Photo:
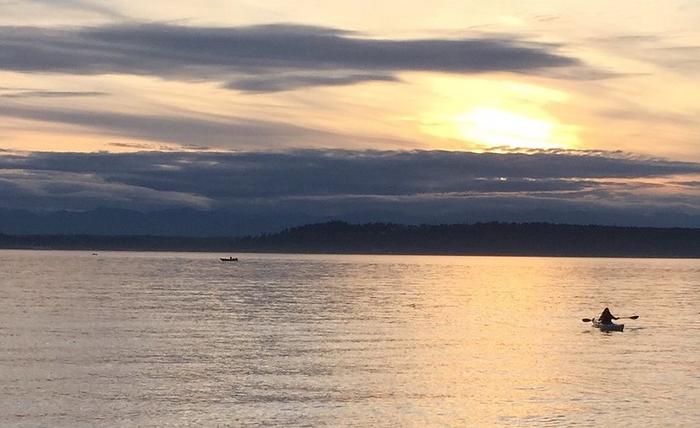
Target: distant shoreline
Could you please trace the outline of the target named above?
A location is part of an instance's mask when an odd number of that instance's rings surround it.
[[[20,251],[53,252],[59,251],[74,252],[97,252],[130,253],[186,253],[233,254],[237,256],[244,254],[313,255],[346,256],[419,256],[434,257],[438,256],[451,257],[491,257],[538,258],[571,258],[628,259],[691,260],[700,259],[700,256],[627,255],[580,255],[558,254],[520,254],[498,253],[420,253],[398,252],[393,253],[363,252],[302,252],[277,251],[273,250],[265,251],[240,251],[236,250],[226,251],[191,249],[109,249],[49,248],[12,248],[0,246],[0,251]],[[238,257],[242,263],[246,259]]]
[[[230,253],[240,252],[257,253],[431,255],[576,257],[663,258],[700,258],[700,229],[628,227],[588,225],[568,225],[544,223],[489,223],[442,225],[406,225],[385,223],[350,224],[343,222],[333,221],[287,229],[278,233],[241,237],[186,237],[131,235],[0,235],[0,249],[110,251],[176,251]]]

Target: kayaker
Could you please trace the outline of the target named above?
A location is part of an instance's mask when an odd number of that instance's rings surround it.
[[[612,320],[618,320],[619,318],[614,316],[610,311],[609,308],[606,307],[601,314],[598,319],[600,323],[605,324],[612,324]]]

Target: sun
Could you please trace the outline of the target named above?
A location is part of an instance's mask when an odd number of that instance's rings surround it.
[[[461,138],[490,147],[505,146],[521,148],[542,149],[560,147],[564,144],[556,137],[557,131],[557,124],[549,120],[531,117],[510,111],[484,107],[475,107],[465,113],[455,117],[454,121]]]
[[[440,139],[435,144],[447,145],[451,149],[492,150],[504,147],[511,149],[575,149],[581,145],[579,138],[586,131],[569,107],[571,96],[565,91],[535,84],[511,80],[476,78],[430,77],[424,82],[432,89],[428,103],[419,109],[418,121],[421,132]]]

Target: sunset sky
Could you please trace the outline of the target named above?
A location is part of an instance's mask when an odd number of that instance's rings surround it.
[[[691,1],[384,1],[170,1],[0,0],[0,208],[79,211],[105,207],[149,211],[176,207],[254,215],[274,212],[306,219],[339,218],[361,221],[464,222],[489,220],[582,222],[700,227],[700,3]]]

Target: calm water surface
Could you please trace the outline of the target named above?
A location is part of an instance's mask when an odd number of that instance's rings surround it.
[[[449,426],[700,426],[700,260],[524,258],[388,256],[323,256],[239,254],[240,263],[220,263],[218,254],[0,251],[0,426],[398,426],[402,427]],[[597,314],[606,305],[619,315],[640,314],[638,321],[627,320],[624,333],[600,333],[580,320]]]

